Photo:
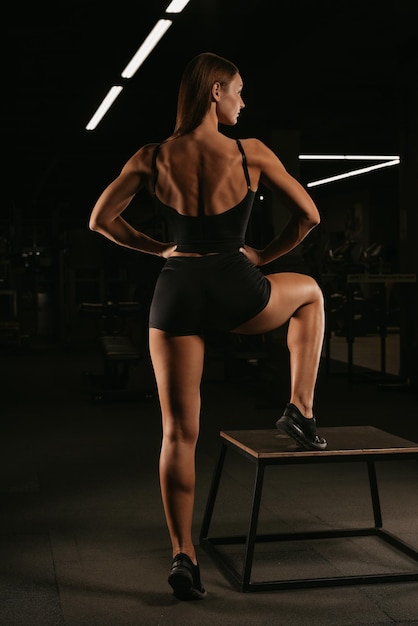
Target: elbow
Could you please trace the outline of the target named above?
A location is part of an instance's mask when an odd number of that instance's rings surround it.
[[[319,213],[316,214],[312,216],[309,216],[306,221],[308,231],[312,230],[313,229],[319,225],[321,220],[320,217]]]
[[[318,213],[312,221],[312,228],[313,228],[319,225],[321,221],[321,219],[319,213]]]
[[[309,217],[310,227],[314,228],[320,224],[321,220],[320,214],[317,208],[315,206],[315,209],[311,214]]]
[[[102,226],[100,221],[97,217],[93,216],[91,216],[88,223],[88,226],[91,231],[98,232],[103,232],[103,226]]]

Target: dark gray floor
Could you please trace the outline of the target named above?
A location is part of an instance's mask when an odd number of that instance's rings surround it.
[[[95,346],[63,348],[36,347],[22,354],[1,355],[2,430],[1,473],[2,511],[0,525],[1,565],[0,626],[102,626],[211,625],[361,626],[418,625],[418,581],[249,593],[237,592],[201,546],[197,551],[208,596],[203,602],[181,603],[174,598],[166,581],[171,558],[160,498],[157,469],[161,429],[157,399],[117,399],[94,402],[82,386],[83,372],[101,372],[102,363]],[[218,451],[220,430],[272,428],[286,399],[287,373],[276,363],[264,368],[242,362],[227,381],[222,360],[215,353],[209,354],[202,388],[203,404],[197,463],[196,513],[194,523],[196,543]],[[273,468],[267,472],[260,518],[261,529],[309,529],[366,525],[373,523],[365,472],[361,463]],[[417,391],[381,388],[370,375],[349,382],[337,362],[332,376],[321,367],[316,404],[319,427],[371,425],[413,441],[418,441]],[[261,578],[348,575],[371,572],[418,570],[418,565],[370,538],[260,546],[253,569]],[[378,477],[385,526],[418,549],[418,463],[412,461],[378,463]],[[219,508],[214,519],[220,533],[229,534],[246,527],[253,478],[251,465],[229,456]],[[153,378],[146,358],[131,370],[129,389],[153,392]],[[237,563],[241,557],[239,545],[230,550]]]

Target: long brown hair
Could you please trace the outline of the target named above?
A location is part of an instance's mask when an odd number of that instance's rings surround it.
[[[180,84],[177,105],[177,113],[175,127],[172,137],[180,136],[192,131],[200,124],[210,108],[212,94],[211,90],[214,83],[218,82],[223,86],[229,83],[239,71],[235,64],[214,53],[206,52],[198,55],[189,62],[184,70]]]

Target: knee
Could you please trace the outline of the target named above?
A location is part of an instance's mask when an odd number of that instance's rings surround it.
[[[314,298],[323,308],[324,304],[324,295],[322,290],[318,283],[314,280],[313,290],[314,296]]]
[[[197,425],[193,424],[184,424],[182,420],[164,420],[163,436],[165,441],[171,444],[180,444],[186,446],[196,446],[199,434],[199,429]]]
[[[316,303],[319,305],[324,306],[324,299],[323,292],[317,281],[311,276],[306,276],[307,282],[306,284],[308,289],[308,301],[312,303]]]

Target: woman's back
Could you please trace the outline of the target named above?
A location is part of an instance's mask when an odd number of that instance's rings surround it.
[[[167,224],[172,241],[176,242],[176,252],[207,253],[219,252],[223,250],[237,249],[244,244],[246,231],[255,195],[251,188],[245,152],[239,140],[216,141],[212,133],[211,140],[177,138],[166,142],[153,148],[152,169],[152,188],[154,203],[158,212]]]
[[[249,178],[247,182],[245,155],[241,152],[239,143],[219,133],[201,135],[196,133],[189,134],[169,140],[159,146],[155,163],[157,177],[155,187],[155,194],[159,201],[183,215],[192,217],[199,215],[214,216],[225,212],[239,204],[246,196],[250,187]]]

